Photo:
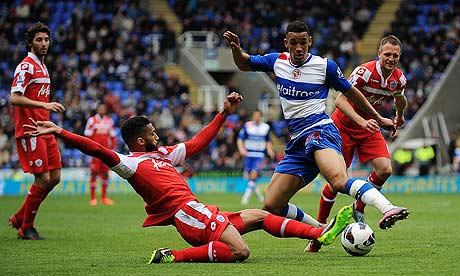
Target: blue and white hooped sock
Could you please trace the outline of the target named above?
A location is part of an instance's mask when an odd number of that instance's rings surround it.
[[[391,202],[375,188],[369,183],[363,180],[355,178],[350,178],[346,183],[345,192],[356,199],[361,201],[367,205],[373,206],[379,210],[383,213],[387,212],[387,211],[396,206],[391,204]]]

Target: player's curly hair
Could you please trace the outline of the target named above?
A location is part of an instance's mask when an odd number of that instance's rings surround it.
[[[37,22],[28,29],[27,30],[25,34],[25,42],[27,51],[31,51],[31,46],[33,42],[33,40],[36,34],[41,32],[43,33],[47,33],[51,40],[51,32],[50,28],[46,25],[40,22]]]
[[[299,21],[294,21],[290,23],[289,23],[286,29],[285,35],[287,36],[289,32],[299,33],[306,32],[310,35],[311,35],[310,30],[308,26],[305,22]]]
[[[121,129],[121,135],[124,142],[129,146],[134,140],[135,139],[141,135],[144,128],[146,126],[151,123],[146,117],[140,116],[135,116],[128,119],[122,124]]]

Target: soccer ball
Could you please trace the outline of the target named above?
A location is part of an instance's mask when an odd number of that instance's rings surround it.
[[[368,224],[361,223],[350,223],[345,229],[342,233],[341,238],[341,243],[346,252],[353,256],[362,256],[367,254],[371,251],[375,244],[375,236],[373,231]]]

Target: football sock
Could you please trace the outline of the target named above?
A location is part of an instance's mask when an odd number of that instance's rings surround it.
[[[248,184],[241,200],[241,203],[245,205],[246,204],[248,204],[250,198],[252,194],[252,193],[256,187],[255,181],[249,179]]]
[[[256,186],[254,190],[257,197],[260,202],[263,203],[264,199],[264,197],[262,193],[259,188],[259,187]]]
[[[323,188],[321,195],[319,204],[318,217],[318,221],[322,223],[326,223],[337,196],[337,193],[336,193],[330,189],[330,185],[326,184]]]
[[[366,181],[372,185],[378,190],[380,191],[385,181],[380,180],[377,175],[375,171],[376,170],[373,170],[366,180]],[[356,210],[357,210],[360,212],[364,212],[364,209],[366,205],[361,201],[357,200],[355,206]]]
[[[30,189],[28,194],[26,198],[24,212],[23,220],[21,228],[25,229],[34,226],[34,221],[40,205],[42,201],[43,201],[50,190],[48,189],[42,188],[34,184],[33,184]]]
[[[315,219],[306,213],[301,209],[295,205],[290,203],[288,203],[288,205],[281,211],[280,216],[292,219],[317,227],[321,226],[319,222]]]
[[[101,198],[106,198],[107,196],[107,189],[108,185],[107,181],[108,183],[107,179],[102,179],[102,185],[101,194]]]
[[[27,201],[27,196],[19,210],[15,213],[15,215],[18,221],[22,222],[22,221],[24,217],[24,213]]]
[[[371,205],[379,210],[384,213],[391,209],[395,207],[386,197],[382,195],[379,191],[366,181],[354,178],[350,178],[347,182],[345,187],[346,193],[367,205]]]
[[[318,228],[298,221],[277,216],[272,214],[268,214],[263,223],[263,229],[270,234],[276,237],[296,237],[304,239],[317,239],[321,234],[324,228]]]
[[[27,197],[26,198],[19,210],[17,211],[15,215],[18,221],[21,222],[23,221],[25,208],[26,207]],[[45,188],[45,191],[43,191],[41,196],[41,200],[42,202],[53,188]]]
[[[96,198],[96,177],[94,176],[90,176],[90,199],[92,200]]]
[[[385,182],[385,181],[380,180],[377,175],[377,174],[374,170],[368,177],[366,181],[372,185],[377,189],[380,190]]]
[[[172,254],[175,256],[174,262],[232,262],[233,260],[232,254],[230,249],[228,245],[222,242],[218,241],[214,241],[205,245],[181,250],[172,250]]]

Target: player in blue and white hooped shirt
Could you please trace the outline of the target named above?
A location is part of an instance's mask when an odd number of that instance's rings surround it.
[[[265,158],[265,152],[273,159],[275,155],[270,137],[270,126],[266,123],[262,121],[262,112],[259,110],[254,110],[252,114],[252,119],[244,124],[239,133],[237,140],[238,151],[244,159],[244,175],[248,180],[248,184],[241,200],[242,205],[248,204],[253,191],[254,191],[260,202],[263,202],[264,196],[256,184],[256,180],[260,175]]]
[[[288,205],[289,201],[294,194],[313,180],[319,172],[331,185],[336,191],[347,194],[381,211],[383,216],[379,223],[380,228],[385,229],[391,227],[396,221],[407,218],[408,212],[406,208],[396,207],[376,189],[370,184],[363,180],[348,177],[344,160],[341,154],[341,138],[336,127],[325,111],[325,103],[330,87],[341,92],[351,101],[370,114],[380,126],[386,129],[394,128],[393,121],[378,114],[365,98],[343,75],[340,69],[334,61],[307,53],[312,41],[308,26],[304,22],[294,21],[287,26],[284,44],[288,52],[282,53],[273,53],[262,56],[250,56],[241,49],[238,36],[230,31],[225,32],[223,37],[231,48],[234,61],[238,68],[244,71],[271,71],[275,73],[279,95],[284,116],[287,122],[291,137],[290,141],[286,147],[285,156],[276,167],[265,196],[264,209],[276,214],[286,215],[299,220],[303,212],[293,205]]]

